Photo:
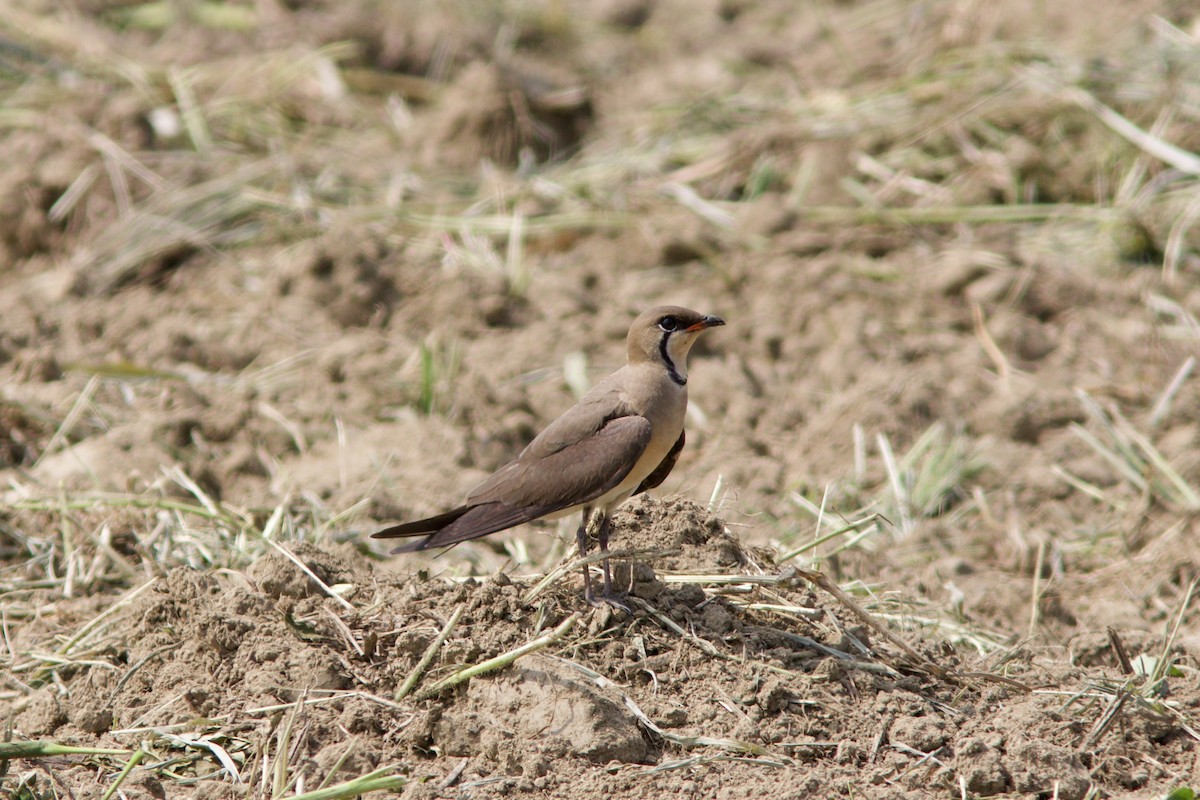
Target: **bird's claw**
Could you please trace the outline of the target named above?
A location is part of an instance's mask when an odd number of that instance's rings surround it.
[[[589,592],[585,595],[585,599],[590,606],[594,608],[602,608],[606,606],[623,612],[628,615],[632,615],[633,611],[631,607],[623,601],[623,596],[616,593],[603,593],[599,595],[595,595]]]

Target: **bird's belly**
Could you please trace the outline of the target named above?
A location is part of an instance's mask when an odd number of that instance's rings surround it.
[[[622,482],[608,492],[592,501],[591,505],[598,508],[612,509],[630,497],[637,488],[664,460],[677,440],[682,427],[680,424],[680,430],[675,430],[671,435],[655,437],[659,442],[652,442]]]

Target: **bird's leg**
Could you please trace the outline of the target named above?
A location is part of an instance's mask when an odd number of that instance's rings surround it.
[[[598,533],[599,549],[604,556],[602,564],[604,583],[603,597],[607,600],[613,598],[610,564],[608,556],[608,543],[610,532],[610,519],[608,513],[602,513]]]
[[[607,557],[609,536],[611,531],[611,521],[607,512],[602,512],[598,533],[598,539],[601,552],[605,555],[602,563],[604,579],[604,586],[603,593],[599,600],[627,613],[632,613],[631,609],[613,592],[612,582],[609,558]]]
[[[588,524],[590,520],[592,510],[591,506],[585,506],[582,511],[582,520],[577,532],[577,542],[578,554],[581,559],[586,557],[588,548]],[[583,564],[584,599],[590,604],[594,604],[594,598],[592,593],[588,566]]]

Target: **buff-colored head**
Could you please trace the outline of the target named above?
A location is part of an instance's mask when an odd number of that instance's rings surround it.
[[[638,316],[632,324],[627,337],[628,359],[630,363],[642,363],[646,362],[662,364],[679,384],[685,384],[687,375],[686,362],[687,355],[700,333],[709,328],[724,325],[724,320],[713,315],[707,315],[679,306],[660,306],[651,309]]]

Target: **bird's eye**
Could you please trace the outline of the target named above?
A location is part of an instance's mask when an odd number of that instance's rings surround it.
[[[677,329],[677,321],[675,317],[669,315],[663,317],[659,323],[659,328],[666,332],[671,332]]]

